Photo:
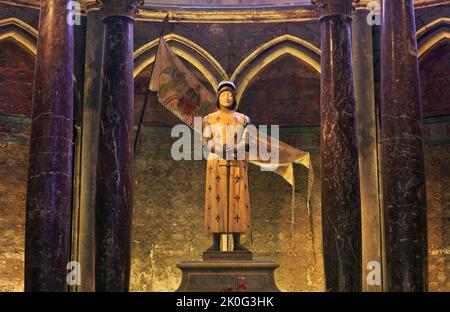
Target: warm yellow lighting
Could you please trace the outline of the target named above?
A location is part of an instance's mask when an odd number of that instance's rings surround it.
[[[0,41],[6,39],[10,38],[13,39],[22,45],[26,48],[34,55],[36,55],[37,51],[37,49],[35,43],[29,40],[21,34],[15,31],[12,31],[1,34],[0,35]]]
[[[448,39],[450,39],[450,31],[446,30],[440,30],[442,31],[438,31],[434,34],[421,43],[418,50],[418,57],[419,59],[428,51],[438,44],[442,41]]]
[[[419,38],[427,31],[441,24],[447,24],[450,28],[450,18],[439,18],[419,29],[416,34],[417,38]]]

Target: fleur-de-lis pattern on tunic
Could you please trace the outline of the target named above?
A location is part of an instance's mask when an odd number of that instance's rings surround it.
[[[248,182],[248,176],[247,161],[243,160],[231,160],[229,183],[230,187],[230,193],[227,198],[227,175],[226,160],[215,157],[209,157],[207,162],[206,179],[205,204],[205,230],[209,233],[224,233],[228,231],[231,233],[249,233],[251,230],[251,209]],[[225,130],[227,125],[245,127],[250,122],[248,117],[238,112],[222,112],[221,110],[206,116],[203,120],[203,137],[204,143],[210,139],[215,143],[225,144],[227,139]],[[234,142],[238,143],[244,140],[243,134],[239,138],[233,132]],[[229,211],[227,211],[227,205],[229,201]]]

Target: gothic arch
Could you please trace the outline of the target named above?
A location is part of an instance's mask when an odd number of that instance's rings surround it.
[[[417,31],[418,55],[419,60],[430,50],[444,40],[450,40],[450,18],[439,18],[421,28],[421,29]]]
[[[297,37],[290,35],[283,35],[267,42],[257,48],[240,63],[234,72],[231,78],[237,85],[237,99],[240,100],[252,79],[258,75],[262,70],[285,54],[289,54],[297,58],[304,63],[320,74],[321,70],[320,59],[321,50],[309,42]]]
[[[38,31],[35,28],[21,20],[16,18],[9,18],[0,20],[0,41],[9,38],[14,40],[19,43],[35,56],[37,52],[37,43],[36,45]]]
[[[6,19],[0,20],[0,41],[7,39],[12,39],[20,44],[19,45],[31,53],[35,58],[37,54],[37,42],[38,32],[35,28],[23,21],[19,19],[15,18],[8,18]],[[80,90],[75,76],[73,74],[73,79],[75,94],[75,98],[74,107],[76,115],[80,115],[82,106],[81,99]]]
[[[164,39],[168,42],[172,42],[171,47],[175,54],[191,63],[195,67],[202,73],[214,88],[215,88],[220,81],[227,78],[226,72],[215,58],[200,46],[192,41],[182,36],[175,34],[164,35]],[[158,44],[159,38],[157,38],[149,42],[138,49],[134,53],[135,64],[134,77],[135,78],[148,66],[154,62],[156,54],[156,49]]]
[[[450,55],[450,18],[439,18],[423,27],[418,32],[418,54],[420,65],[421,87],[423,116],[428,117],[447,115],[450,113],[448,102],[450,95],[448,88],[448,84],[450,77],[448,73],[448,62]]]

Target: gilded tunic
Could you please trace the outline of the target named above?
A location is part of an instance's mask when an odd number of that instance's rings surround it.
[[[214,153],[210,153],[207,162],[205,200],[205,230],[209,233],[246,233],[251,231],[251,210],[248,179],[248,162],[245,160],[230,160],[230,166],[229,187],[230,191],[227,197],[227,161],[224,156],[220,157],[217,149]],[[233,135],[234,146],[245,145],[246,135],[246,130],[235,133],[226,130],[228,126],[240,126],[243,130],[250,122],[249,118],[243,114],[234,111],[228,112],[219,110],[203,118],[203,140],[204,144],[219,146],[226,143],[230,138],[226,137]]]

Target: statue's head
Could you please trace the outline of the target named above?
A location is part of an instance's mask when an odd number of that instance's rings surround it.
[[[238,105],[237,106],[236,93],[236,88],[233,82],[229,81],[223,81],[218,84],[217,93],[217,97],[216,104],[217,108],[225,108],[231,110],[236,110]]]

